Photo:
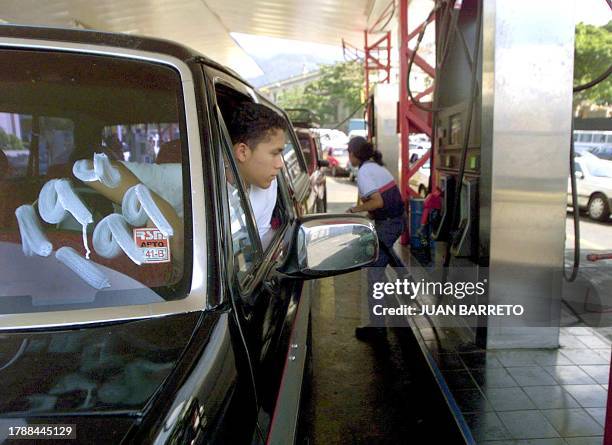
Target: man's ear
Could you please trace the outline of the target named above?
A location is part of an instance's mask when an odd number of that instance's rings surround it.
[[[250,149],[248,145],[242,142],[233,145],[235,159],[239,162],[245,162],[248,158],[250,154]]]

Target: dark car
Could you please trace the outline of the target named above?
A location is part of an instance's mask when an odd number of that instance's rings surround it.
[[[326,177],[320,168],[329,166],[328,161],[323,159],[323,153],[319,136],[314,129],[319,127],[317,116],[309,110],[305,109],[287,109],[286,111],[293,125],[298,138],[301,149],[305,159],[307,169],[316,198],[315,203],[315,211],[318,213],[323,213],[327,211],[327,200]]]
[[[305,365],[309,355],[310,301],[315,279],[357,269],[373,261],[379,249],[372,223],[354,215],[310,215],[314,194],[299,143],[284,114],[228,69],[188,49],[166,41],[84,31],[0,26],[0,129],[26,143],[20,153],[0,153],[0,440],[76,437],[78,443],[194,443],[292,443],[295,439]],[[235,165],[225,122],[237,103],[255,101],[276,110],[286,121],[285,166],[277,178],[278,192],[272,231],[260,239],[246,192]],[[123,197],[117,202],[88,185],[93,176]],[[116,174],[134,177],[137,184],[124,192]],[[162,209],[177,218],[164,219],[155,212]]]
[[[321,168],[329,165],[327,161],[323,159],[323,155],[319,138],[317,134],[309,129],[296,127],[295,129],[306,164],[307,170],[310,177],[312,187],[316,196],[315,209],[317,213],[325,213],[327,210],[327,200],[326,177]]]

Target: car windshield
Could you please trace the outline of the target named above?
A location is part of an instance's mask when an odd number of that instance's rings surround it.
[[[183,184],[187,169],[186,141],[181,80],[177,71],[164,65],[120,58],[58,52],[1,50],[3,63],[0,69],[0,273],[0,315],[147,304],[185,297],[190,283],[186,265],[191,261],[184,247],[183,232],[191,217]]]
[[[612,147],[603,147],[595,150],[593,152],[596,156],[602,159],[608,160],[612,160]]]
[[[339,130],[330,130],[322,134],[321,139],[325,145],[334,146],[344,145],[348,144],[349,140],[348,136],[343,132]]]
[[[588,167],[589,171],[593,176],[603,178],[612,178],[612,166],[592,163],[590,163]]]
[[[299,134],[298,139],[299,137],[299,142],[306,161],[307,166],[311,165],[313,161],[313,156],[311,144],[311,140],[308,135]]]

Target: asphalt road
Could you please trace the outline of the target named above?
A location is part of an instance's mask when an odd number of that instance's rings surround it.
[[[357,199],[357,188],[356,183],[349,181],[348,177],[335,177],[327,176],[327,189],[328,211],[330,213],[343,213],[350,207],[356,205]]]
[[[580,219],[580,230],[581,250],[588,251],[608,251],[612,252],[612,220],[605,222],[600,222],[594,221],[589,218],[585,214],[581,214]],[[567,212],[566,227],[566,249],[574,249],[573,218],[573,214],[571,210]]]

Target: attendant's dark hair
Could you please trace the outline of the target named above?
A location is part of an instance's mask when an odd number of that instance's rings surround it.
[[[253,149],[262,141],[269,137],[271,132],[278,129],[285,130],[285,122],[281,116],[271,109],[263,105],[250,102],[243,102],[237,107],[232,116],[228,129],[233,144],[244,143],[248,145]]]
[[[349,141],[348,145],[348,149],[360,162],[360,167],[365,161],[372,160],[381,166],[384,165],[382,159],[382,153],[374,149],[373,145],[364,138],[360,136],[356,136]]]

